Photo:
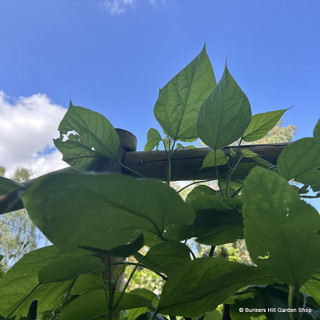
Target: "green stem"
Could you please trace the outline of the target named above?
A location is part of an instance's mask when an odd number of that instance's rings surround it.
[[[174,148],[175,146],[176,140],[173,140],[172,147],[171,144],[171,140],[169,140],[169,146],[168,157],[167,174],[167,184],[170,185],[171,179],[172,163],[172,157],[174,152]]]
[[[193,182],[185,186],[178,191],[178,193],[179,193],[189,187],[195,184],[206,182],[212,181],[210,180],[212,179],[207,179],[205,180],[201,180]]]
[[[220,180],[219,176],[218,167],[215,165],[215,171],[218,184],[218,185],[220,192],[221,196],[223,196],[222,188],[221,187]],[[214,150],[214,156],[215,164],[216,164],[217,163],[216,150]]]
[[[118,161],[118,162],[122,167],[131,172],[137,175],[138,176],[143,177],[141,178],[145,178],[146,177],[133,169],[130,168],[125,165],[119,160]]]
[[[227,177],[226,186],[226,195],[228,198],[229,194],[229,189],[232,175],[235,169],[243,158],[243,154],[242,156],[240,156],[236,163],[234,162],[232,163],[231,170]]]
[[[215,247],[216,246],[211,246],[209,254],[209,257],[212,257],[214,253]]]
[[[291,309],[293,308],[293,303],[294,291],[294,287],[290,285],[289,287],[288,302],[288,308]],[[294,320],[294,316],[292,312],[290,312],[289,315],[289,320]]]

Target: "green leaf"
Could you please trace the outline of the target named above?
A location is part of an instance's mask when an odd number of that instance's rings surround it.
[[[173,78],[159,91],[159,95],[154,107],[154,114],[157,120],[166,133],[174,140],[184,140],[194,139],[198,137],[196,126],[197,119],[200,107],[207,98],[216,85],[216,82],[211,63],[207,54],[205,46],[195,59]]]
[[[302,183],[307,184],[320,184],[320,136],[315,138],[304,138],[293,142],[284,149],[281,153],[278,159],[278,166],[279,172],[281,176],[288,180],[293,179]]]
[[[314,128],[313,133],[313,137],[320,137],[320,119],[319,119],[315,127]]]
[[[109,121],[105,117],[98,113],[85,108],[73,105],[71,101],[70,102],[69,108],[58,128],[60,132],[60,137],[54,140],[54,144],[63,155],[63,160],[76,169],[82,171],[86,171],[93,170],[105,163],[107,159],[117,160],[119,145],[119,137],[116,131]]]
[[[67,173],[59,173],[48,175],[40,179],[29,187],[23,196],[23,201],[32,220],[51,242],[55,244],[63,251],[74,250],[80,246],[84,246],[109,250],[133,241],[142,233],[150,233],[162,239],[165,237],[164,232],[167,227],[173,224],[192,224],[194,217],[193,209],[184,202],[174,190],[159,180],[149,179],[135,179],[131,177],[114,173],[95,174],[71,172]]]
[[[158,308],[158,311],[164,314],[177,315],[187,317],[193,317],[201,315],[206,312],[213,311],[230,296],[237,292],[240,288],[255,282],[264,283],[270,281],[256,267],[252,267],[216,258],[211,258],[207,257],[194,260],[184,264],[174,272],[170,276],[164,285]]]
[[[219,83],[201,107],[197,124],[197,128],[199,136],[204,143],[216,151],[232,143],[242,136],[250,121],[251,117],[251,107],[248,99],[229,72],[229,71],[226,65],[223,76]]]
[[[73,286],[71,291],[71,295],[82,295],[88,292],[93,291],[104,288],[104,281],[101,275],[93,274],[81,274],[77,279]]]
[[[196,218],[193,224],[187,228],[193,237],[197,237],[197,242],[209,245],[219,245],[236,241],[238,239],[243,238],[243,221],[241,212],[242,202],[239,198],[225,198],[209,194],[199,194],[195,188],[187,197],[187,202],[191,203],[196,213]],[[196,191],[197,197],[195,197],[191,194]]]
[[[106,250],[98,248],[94,248],[85,246],[79,246],[80,248],[96,253],[118,257],[126,258],[132,255],[142,248],[144,244],[144,240],[143,235],[139,235],[136,240],[135,240],[131,243],[130,243],[116,247],[110,250]]]
[[[17,182],[13,180],[5,178],[6,177],[0,177],[0,196],[3,195],[4,195],[14,190],[19,188],[23,188],[25,187],[24,185]]]
[[[161,136],[157,129],[152,128],[148,130],[147,137],[147,142],[145,146],[144,151],[150,151],[154,149],[155,146],[158,149],[160,141],[162,140]]]
[[[248,149],[241,149],[241,153],[242,153],[244,157],[248,158],[252,158],[258,156],[258,154]]]
[[[222,150],[217,150],[215,151],[213,150],[208,153],[203,162],[202,166],[200,170],[204,168],[216,166],[224,165],[228,162],[228,158]],[[215,154],[214,154],[216,151],[216,157]]]
[[[298,288],[305,282],[306,282],[320,264],[319,247],[320,249],[320,217],[317,211],[310,205],[301,200],[297,192],[282,178],[276,174],[260,167],[255,167],[250,173],[245,182],[245,187],[243,193],[243,211],[245,230],[244,230],[246,242],[252,259],[257,265],[262,267],[267,272],[283,282]]]
[[[72,301],[61,311],[59,319],[62,320],[83,320],[96,319],[102,316],[109,315],[108,304],[109,299],[109,295],[102,289],[93,291],[78,297]],[[141,307],[146,306],[150,306],[151,304],[150,300],[143,297],[143,296],[137,294],[131,293],[124,293],[122,298],[118,306],[114,311],[124,310],[128,309]],[[114,298],[114,302],[118,300],[120,296],[120,292],[115,292]]]
[[[281,118],[284,113],[290,108],[286,109],[278,110],[264,113],[257,114],[252,116],[251,120],[247,128],[243,134],[243,140],[249,142],[258,140],[263,138],[269,131],[273,129]]]
[[[88,255],[73,255],[62,257],[53,262],[48,264],[40,269],[38,275],[40,283],[59,282],[68,280],[72,280],[76,278],[80,275],[86,273],[94,273],[101,272],[106,268],[100,259],[96,257]]]
[[[318,269],[306,283],[302,286],[300,290],[305,293],[309,295],[320,305],[320,270]]]
[[[0,314],[7,317],[20,302],[21,304],[12,315],[18,318],[27,316],[30,304],[35,300],[38,300],[38,312],[41,312],[58,307],[64,300],[65,294],[70,289],[71,281],[56,283],[52,283],[39,286],[38,275],[39,270],[46,265],[56,259],[57,252],[57,248],[53,246],[49,246],[33,251],[23,256],[10,270],[6,272],[0,282],[0,295],[1,299],[0,308]]]
[[[141,262],[144,266],[153,271],[160,273],[169,274],[181,265],[189,261],[190,261],[190,251],[189,247],[179,242],[167,241],[150,248],[146,255]],[[141,255],[137,255],[138,261]]]
[[[163,315],[158,314],[155,316],[154,317],[154,312],[147,312],[143,314],[142,314],[135,319],[136,320],[152,320],[150,319],[159,320],[166,320],[168,319],[162,316]]]

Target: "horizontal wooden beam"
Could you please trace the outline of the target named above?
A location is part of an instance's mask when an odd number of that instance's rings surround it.
[[[204,159],[212,149],[208,148],[198,148],[194,149],[183,149],[175,151],[172,158],[172,172],[171,181],[195,180],[210,179],[215,179],[215,170],[212,168],[207,168],[200,170]],[[146,177],[166,180],[167,172],[167,155],[166,151],[150,151],[148,152],[127,152],[124,159],[124,163],[127,167],[136,171]],[[282,151],[289,143],[278,143],[276,144],[252,145],[241,146],[240,149],[248,149],[256,153],[266,160],[275,165],[279,156]],[[227,156],[230,155],[230,149],[232,148],[236,152],[237,147],[226,147],[223,150]],[[226,170],[228,166],[219,166],[219,173],[223,174]],[[252,162],[253,160],[246,158],[241,162]],[[125,171],[124,173],[130,175],[135,175],[129,171]]]
[[[175,151],[172,158],[172,172],[171,181],[195,180],[216,179],[214,168],[207,168],[200,170],[203,160],[211,150],[210,148],[197,148],[195,149],[183,149]],[[147,152],[127,151],[122,159],[124,165],[147,178],[154,178],[166,180],[167,176],[167,165],[168,163],[166,151],[149,151]],[[278,143],[276,144],[252,145],[241,146],[240,149],[247,149],[258,154],[264,159],[275,165],[279,156],[282,151],[289,143]],[[22,209],[23,205],[18,196],[19,188],[5,195],[0,195],[0,214],[16,210]],[[99,171],[109,171],[105,168],[112,168],[113,164],[109,161]],[[223,150],[228,157],[231,148],[235,151],[238,147],[226,147]],[[219,174],[223,174],[228,168],[226,164],[225,166],[219,166]],[[74,171],[71,166],[54,172],[61,172]],[[122,168],[122,173],[133,176],[137,175],[128,170]],[[26,187],[34,182],[39,178],[35,178],[24,183]],[[252,162],[252,159],[244,158],[242,162]]]

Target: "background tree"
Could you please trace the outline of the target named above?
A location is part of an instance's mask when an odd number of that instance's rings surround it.
[[[30,219],[25,209],[12,212],[0,216],[0,253],[3,257],[1,262],[6,270],[11,265],[21,258],[22,255],[32,250],[36,249],[39,236],[39,234],[36,228]],[[13,175],[12,179],[20,183],[29,180],[32,174],[31,170],[22,167],[18,167]],[[0,167],[0,176],[4,175],[6,171],[4,167]]]

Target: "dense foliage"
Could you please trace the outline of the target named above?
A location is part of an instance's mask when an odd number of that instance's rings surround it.
[[[78,171],[53,173],[42,177],[26,188],[6,179],[0,180],[3,193],[19,189],[12,201],[22,200],[33,222],[54,245],[29,252],[9,270],[0,281],[0,314],[7,319],[13,318],[75,320],[112,319],[121,316],[130,320],[176,318],[249,320],[254,319],[320,319],[320,217],[316,209],[302,199],[310,189],[318,191],[320,187],[320,123],[315,126],[314,137],[301,139],[288,145],[281,154],[276,165],[262,159],[251,151],[235,148],[227,156],[221,149],[239,140],[239,145],[261,139],[277,124],[286,109],[253,115],[249,101],[226,67],[221,80],[217,85],[210,61],[204,47],[198,56],[160,90],[154,109],[155,116],[164,131],[165,138],[155,129],[149,129],[146,150],[152,150],[162,142],[168,155],[167,184],[154,179],[134,178],[116,173],[91,173],[109,160],[118,162],[119,137],[110,122],[100,114],[71,104],[59,127],[60,137],[54,141],[65,161]],[[212,149],[202,164],[215,172],[219,187],[216,191],[207,186],[198,186],[189,193],[185,202],[171,186],[171,160],[176,147],[199,138]],[[253,265],[230,261],[213,256],[216,246],[238,240],[245,239]],[[129,290],[129,283],[138,268],[147,268],[160,276],[164,284],[159,295],[146,289]],[[188,238],[212,247],[207,256],[198,258],[187,244]],[[129,263],[135,266],[122,287],[118,284],[121,274]],[[222,165],[227,166],[227,171],[222,176],[217,168]],[[242,164],[244,158],[250,158],[252,162]],[[119,267],[115,271],[111,271],[111,263]],[[140,250],[146,244],[148,251]],[[293,180],[301,185],[289,184]]]

